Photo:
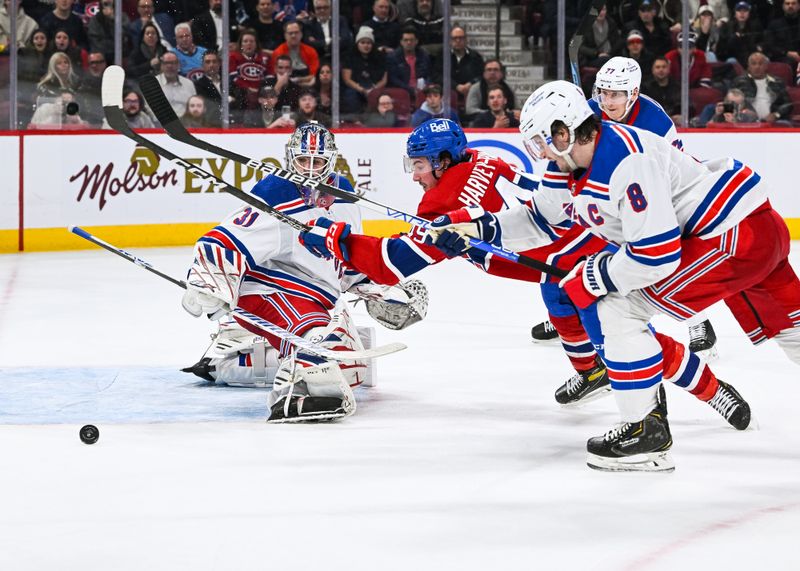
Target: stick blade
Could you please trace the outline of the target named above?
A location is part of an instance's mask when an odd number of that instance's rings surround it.
[[[107,68],[103,74],[101,90],[102,103],[104,107],[115,107],[122,108],[122,96],[125,78],[125,72],[123,68],[119,66],[113,65]]]
[[[157,79],[152,74],[141,78],[139,84],[145,99],[161,125],[165,126],[173,122],[179,122],[179,119],[175,111],[167,99]]]

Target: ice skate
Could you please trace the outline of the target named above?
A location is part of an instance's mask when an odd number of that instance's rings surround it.
[[[543,343],[555,343],[560,342],[559,336],[552,323],[548,320],[534,326],[531,331],[531,335],[534,342]]]
[[[718,388],[715,394],[707,403],[724,418],[732,426],[738,430],[744,430],[749,426],[751,419],[751,412],[748,404],[734,387],[718,379]]]
[[[694,353],[699,355],[708,362],[712,362],[719,357],[716,345],[717,338],[711,322],[708,319],[698,324],[689,327],[689,335],[690,337],[689,350]]]
[[[588,458],[587,465],[591,468],[603,471],[635,471],[672,472],[675,467],[669,452],[672,445],[672,440],[667,418],[665,394],[662,386],[659,390],[659,401],[656,407],[640,421],[622,423],[608,431],[604,436],[590,438],[587,443]]]
[[[587,403],[610,394],[611,389],[607,371],[605,365],[598,361],[597,366],[589,371],[575,374],[556,390],[555,395],[556,401],[563,406],[567,407]]]

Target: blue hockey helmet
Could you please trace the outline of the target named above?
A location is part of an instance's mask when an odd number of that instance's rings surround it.
[[[448,153],[452,161],[457,162],[463,157],[467,144],[466,137],[461,127],[454,121],[442,118],[437,118],[426,121],[414,129],[407,139],[407,154],[404,158],[404,165],[406,172],[413,172],[420,169],[420,162],[413,159],[426,158],[430,161],[429,170],[437,170],[441,165],[442,153]]]

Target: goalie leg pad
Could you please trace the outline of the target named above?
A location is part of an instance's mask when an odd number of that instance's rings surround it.
[[[337,420],[353,414],[356,409],[356,402],[352,390],[345,380],[339,367],[334,361],[324,361],[319,365],[307,366],[299,359],[287,358],[281,365],[276,375],[273,388],[268,397],[268,404],[270,412],[267,423],[313,422]]]

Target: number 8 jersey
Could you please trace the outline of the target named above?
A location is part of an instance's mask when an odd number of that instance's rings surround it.
[[[758,174],[749,167],[729,158],[702,163],[676,148],[658,135],[632,127],[603,121],[597,137],[591,168],[568,175],[562,173],[573,199],[566,213],[576,223],[598,236],[620,247],[609,262],[609,276],[622,295],[650,285],[670,275],[678,267],[681,256],[681,238],[697,237],[705,239],[720,235],[737,224],[767,200],[767,191]],[[515,246],[528,240],[528,247],[536,247],[539,236],[530,236],[529,215],[514,210],[497,214],[503,229],[503,243],[515,242]],[[558,167],[551,161],[547,171],[557,177]]]

